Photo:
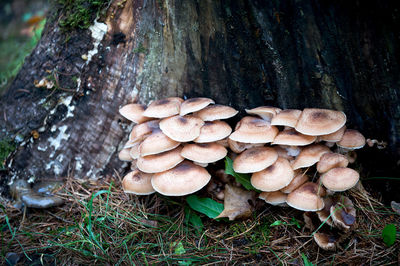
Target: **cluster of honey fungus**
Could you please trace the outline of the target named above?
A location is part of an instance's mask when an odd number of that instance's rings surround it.
[[[255,189],[262,191],[258,197],[273,205],[288,206],[308,212],[315,212],[321,221],[341,230],[349,230],[355,221],[356,213],[350,198],[334,193],[345,191],[355,186],[359,180],[359,172],[346,166],[355,161],[354,150],[362,148],[366,141],[363,135],[356,130],[346,128],[346,116],[343,112],[325,109],[307,108],[303,110],[287,109],[283,110],[275,107],[263,106],[245,111],[249,115],[242,118],[237,124],[234,130],[223,120],[234,116],[239,112],[231,107],[217,104],[210,98],[193,98],[185,100],[175,96],[153,102],[147,106],[140,104],[128,104],[120,109],[120,114],[136,124],[129,135],[129,139],[119,154],[119,158],[124,161],[131,161],[133,170],[123,178],[123,188],[126,193],[145,195],[156,192],[170,196],[181,196],[193,193],[201,189],[209,183],[211,176],[206,169],[207,165],[224,159],[230,149],[233,159],[233,169],[238,173],[251,174],[251,183]],[[334,249],[335,245],[325,233],[315,233],[314,237],[318,244],[326,249]],[[317,172],[319,177],[310,178],[306,173]]]

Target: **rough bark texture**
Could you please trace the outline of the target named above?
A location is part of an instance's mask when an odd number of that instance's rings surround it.
[[[367,137],[388,141],[387,150],[370,149],[361,154],[361,162],[369,162],[364,166],[370,175],[393,175],[398,173],[397,166],[400,148],[400,98],[399,93],[400,31],[400,14],[397,5],[379,1],[372,4],[360,1],[141,1],[132,0],[120,5],[115,0],[107,10],[107,15],[88,30],[68,32],[70,39],[65,43],[66,33],[61,32],[57,23],[62,11],[51,15],[40,42],[26,62],[10,88],[1,99],[1,136],[21,134],[26,140],[12,156],[11,169],[5,181],[13,175],[24,178],[60,178],[71,174],[79,178],[99,176],[123,171],[122,163],[116,158],[118,148],[126,138],[126,125],[117,112],[121,106],[132,101],[147,102],[167,96],[207,96],[222,104],[228,104],[240,109],[262,105],[271,105],[287,108],[321,107],[342,110],[347,114],[349,127],[360,130]],[[54,92],[34,87],[34,81],[50,75],[51,71],[59,81],[59,88]],[[41,136],[37,139],[30,138],[31,130],[38,130]],[[82,55],[89,55],[88,61],[82,60]]]

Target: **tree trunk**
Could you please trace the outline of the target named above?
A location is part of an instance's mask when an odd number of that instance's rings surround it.
[[[128,124],[118,113],[118,109],[125,104],[138,101],[144,103],[168,96],[207,96],[222,104],[228,104],[240,110],[263,105],[272,105],[284,108],[322,107],[342,110],[347,114],[349,127],[360,130],[366,137],[387,141],[389,145],[385,150],[369,149],[360,156],[366,170],[372,175],[398,175],[397,164],[399,159],[400,143],[399,45],[400,15],[397,4],[378,1],[372,4],[362,1],[185,1],[164,0],[151,1],[130,0],[113,2],[106,8],[106,14],[96,20],[88,30],[61,31],[58,21],[65,17],[62,7],[50,15],[39,43],[8,90],[1,98],[1,137],[21,135],[24,140],[9,160],[10,170],[3,182],[14,176],[21,178],[59,178],[72,175],[78,178],[95,178],[123,171],[123,163],[117,159],[117,152],[127,138]],[[36,88],[33,83],[44,78],[55,82],[53,89]],[[32,137],[32,131],[38,131],[39,138]],[[378,165],[382,162],[387,168]]]

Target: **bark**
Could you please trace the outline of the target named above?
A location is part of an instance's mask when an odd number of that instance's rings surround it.
[[[376,1],[372,4],[361,1],[173,1],[113,1],[108,8],[106,15],[95,22],[89,30],[77,30],[66,33],[61,32],[57,22],[62,16],[61,9],[50,15],[41,40],[6,93],[1,98],[1,137],[21,135],[25,140],[10,158],[10,170],[3,181],[15,176],[22,178],[59,178],[71,175],[80,178],[95,178],[124,171],[124,165],[117,158],[117,151],[126,139],[128,124],[118,115],[118,108],[127,103],[137,101],[144,103],[168,96],[194,97],[199,96],[211,97],[220,104],[228,104],[241,110],[262,105],[271,105],[287,108],[321,107],[342,110],[347,114],[349,127],[360,130],[365,136],[389,142],[388,148],[384,150],[370,149],[360,154],[360,159],[369,175],[398,175],[397,163],[399,159],[400,144],[399,47],[400,17],[398,4]],[[34,81],[51,75],[59,84],[54,91],[34,87]],[[34,139],[31,135],[32,130],[39,130],[40,138]],[[81,59],[86,54],[89,60]]]

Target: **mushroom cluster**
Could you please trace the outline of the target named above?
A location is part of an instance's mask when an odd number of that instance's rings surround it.
[[[307,108],[302,111],[291,109],[283,110],[273,107],[258,107],[250,110],[246,110],[248,114],[255,115],[242,118],[229,138],[230,148],[236,152],[241,153],[234,159],[233,168],[237,173],[251,173],[251,184],[257,189],[262,191],[258,197],[273,205],[288,206],[307,212],[316,212],[321,221],[342,230],[349,230],[355,221],[356,214],[350,199],[342,196],[337,196],[336,192],[342,192],[352,188],[358,183],[360,177],[358,172],[346,166],[354,161],[354,156],[351,152],[364,146],[366,141],[363,135],[356,130],[346,128],[346,116],[343,112],[325,109]],[[312,180],[306,172],[319,173],[320,177],[316,180]],[[337,148],[333,151],[335,143]]]
[[[124,192],[145,195],[156,192],[170,196],[181,196],[196,192],[204,187],[211,180],[211,176],[206,169],[207,165],[223,159],[228,153],[227,147],[232,151],[234,172],[251,175],[250,182],[254,188],[261,191],[259,198],[273,205],[288,206],[307,212],[307,215],[341,230],[349,230],[355,222],[356,213],[350,199],[335,193],[345,191],[355,186],[359,180],[359,173],[347,166],[355,160],[354,150],[362,148],[366,142],[364,136],[356,130],[346,128],[346,116],[343,112],[325,109],[309,108],[302,110],[289,109],[283,110],[275,107],[263,106],[246,111],[248,115],[242,118],[237,124],[233,132],[230,126],[224,120],[234,116],[239,112],[230,107],[216,104],[210,98],[194,98],[186,100],[176,97],[172,97],[152,102],[148,107],[138,104],[129,104],[120,109],[120,115],[136,123],[129,136],[129,140],[119,154],[121,160],[132,162],[132,171],[123,178]],[[333,240],[321,233],[314,234],[314,238]],[[315,173],[312,179],[306,173]],[[328,249],[332,248],[331,242],[329,247],[322,247]],[[323,240],[315,239],[318,244]]]
[[[119,160],[130,161],[132,170],[123,179],[123,188],[125,192],[140,195],[145,195],[157,192],[164,195],[173,196],[181,196],[193,193],[204,187],[210,181],[211,176],[205,168],[209,163],[213,163],[222,159],[227,155],[227,138],[233,130],[224,120],[234,116],[239,112],[229,106],[219,105],[209,98],[194,98],[186,100],[176,97],[171,97],[153,102],[147,107],[141,104],[128,104],[120,109],[120,114],[136,124],[129,135],[128,141],[119,153]]]

